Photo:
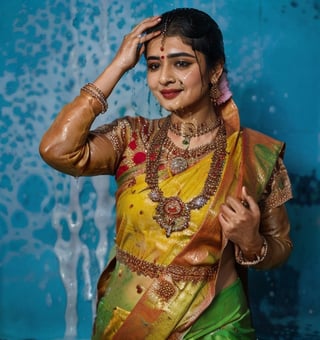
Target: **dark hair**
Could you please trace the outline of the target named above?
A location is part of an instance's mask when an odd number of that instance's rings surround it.
[[[156,31],[160,30],[164,35],[164,37],[179,36],[183,41],[185,43],[191,46],[193,50],[199,51],[205,55],[208,68],[212,68],[219,63],[225,64],[225,56],[223,38],[221,31],[218,25],[209,15],[202,11],[191,8],[178,8],[161,14],[161,22],[147,31],[148,32]]]

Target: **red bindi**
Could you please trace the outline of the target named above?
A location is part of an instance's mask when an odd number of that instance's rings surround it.
[[[162,55],[160,58],[163,59],[166,57]]]
[[[164,47],[161,46],[160,49],[160,51],[164,51]]]

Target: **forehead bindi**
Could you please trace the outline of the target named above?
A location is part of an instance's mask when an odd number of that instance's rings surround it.
[[[168,50],[165,48],[162,49],[149,51],[148,55],[147,56],[147,60],[164,60],[165,58],[170,59],[177,59],[184,58],[193,59],[197,59],[197,57],[194,51],[187,51],[174,48]]]

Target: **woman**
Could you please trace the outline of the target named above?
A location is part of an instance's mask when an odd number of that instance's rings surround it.
[[[237,107],[234,103],[226,79],[223,40],[219,27],[209,15],[195,9],[178,9],[143,20],[124,39],[112,62],[93,83],[86,84],[75,99],[64,107],[42,139],[40,152],[45,161],[57,170],[75,176],[85,176],[106,174],[115,175],[118,185],[116,197],[116,238],[114,255],[99,280],[97,312],[92,339],[255,339],[243,285],[239,277],[241,269],[250,266],[261,269],[268,269],[281,264],[288,258],[292,246],[289,236],[289,223],[284,203],[291,198],[290,182],[282,160],[284,144],[258,132],[240,127]],[[163,108],[170,112],[168,117],[150,120],[141,116],[120,118],[93,131],[89,130],[97,115],[107,109],[106,100],[124,73],[135,66],[143,53],[147,61],[147,78],[150,89]]]

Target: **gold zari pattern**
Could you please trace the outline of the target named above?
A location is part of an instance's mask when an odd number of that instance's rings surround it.
[[[121,263],[126,265],[130,270],[139,274],[142,274],[151,278],[158,278],[163,275],[168,275],[175,281],[193,282],[194,283],[204,281],[208,281],[215,277],[218,267],[218,262],[212,265],[202,265],[190,267],[178,265],[172,265],[164,266],[145,261],[136,257],[132,255],[127,252],[117,248],[116,259]]]

